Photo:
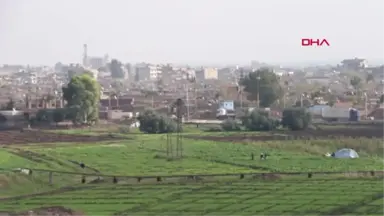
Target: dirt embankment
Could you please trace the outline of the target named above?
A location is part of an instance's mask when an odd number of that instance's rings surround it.
[[[20,144],[37,143],[44,143],[67,142],[76,142],[83,143],[96,142],[114,140],[119,140],[123,138],[121,138],[109,135],[83,135],[69,134],[49,133],[51,132],[33,131],[26,130],[24,131],[0,131],[0,145]]]
[[[377,127],[370,128],[344,128],[335,130],[335,129],[312,130],[298,131],[291,131],[275,133],[272,133],[264,135],[255,135],[247,133],[241,134],[234,134],[230,136],[201,136],[191,135],[185,136],[186,138],[199,139],[209,140],[216,141],[222,141],[239,142],[248,140],[249,141],[263,141],[280,140],[299,139],[303,139],[334,138],[346,137],[355,138],[363,138],[361,137],[370,138],[383,138],[384,134],[383,128]]]
[[[60,206],[53,206],[51,207],[46,207],[38,208],[27,211],[15,213],[13,212],[0,212],[0,216],[80,216],[85,215],[81,213],[68,208],[67,208]]]

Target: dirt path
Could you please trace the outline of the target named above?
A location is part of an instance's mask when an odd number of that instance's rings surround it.
[[[68,142],[72,142],[83,143],[96,142],[116,140],[122,140],[124,138],[108,135],[86,135],[64,134],[54,133],[38,131],[0,131],[0,145],[24,144],[35,143],[45,143]]]

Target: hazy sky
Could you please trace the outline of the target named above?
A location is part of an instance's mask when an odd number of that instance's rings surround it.
[[[58,61],[67,62],[81,62],[83,43],[88,44],[88,56],[101,56],[107,53],[112,57],[127,62],[147,61],[152,62],[203,63],[247,63],[253,60],[272,62],[338,61],[344,58],[355,57],[378,60],[383,59],[384,55],[384,0],[378,0],[107,0],[0,0],[0,64],[9,63],[38,64],[53,64]],[[327,38],[331,47],[301,47],[301,38]]]

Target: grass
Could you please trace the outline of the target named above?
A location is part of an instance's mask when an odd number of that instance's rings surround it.
[[[232,173],[268,172],[293,172],[383,170],[383,148],[381,139],[351,139],[347,138],[336,140],[293,140],[258,142],[250,140],[244,143],[218,142],[183,138],[184,160],[166,160],[166,135],[126,134],[127,140],[88,144],[75,143],[56,143],[40,145],[17,145],[18,149],[12,146],[0,149],[0,168],[10,169],[20,167],[66,171],[95,173],[94,168],[103,174],[135,176],[158,175]],[[93,215],[129,214],[142,215],[247,215],[262,214],[266,215],[323,214],[350,214],[383,215],[383,190],[382,179],[373,178],[347,179],[320,179],[316,176],[312,179],[282,179],[273,181],[253,180],[248,179],[199,183],[176,183],[170,184],[149,182],[112,185],[111,183],[87,184],[92,189],[84,189],[52,195],[43,195],[32,198],[24,198],[17,200],[4,200],[0,202],[0,209],[7,211],[17,209],[21,211],[37,207],[61,205]],[[34,172],[32,176],[0,171],[0,198],[52,190],[68,185],[79,188],[81,176],[75,176],[54,174],[52,186],[48,184],[48,173]],[[324,154],[344,147],[357,149],[360,159],[341,159],[325,158]],[[74,134],[95,133],[87,129],[61,132]],[[83,162],[90,168],[84,170],[68,160]],[[262,151],[271,154],[267,160],[262,161],[257,158]],[[227,136],[232,133],[211,133],[217,136]],[[172,142],[176,144],[176,137],[172,136]],[[251,160],[251,153],[255,154],[255,160]]]
[[[270,215],[325,215],[346,214],[383,215],[383,187],[381,179],[317,180],[302,179],[293,181],[283,180],[270,182],[262,181],[255,182],[246,180],[229,183],[215,183],[180,185],[176,184],[141,185],[98,185],[90,189],[67,192],[55,195],[34,197],[15,201],[4,201],[0,203],[0,209],[11,211],[15,209],[19,211],[45,206],[62,206],[81,211],[89,215],[110,215],[114,214],[123,215],[232,215],[253,215],[257,214]]]
[[[382,140],[376,139],[370,139],[358,140],[354,139],[338,140],[313,140],[305,141],[301,140],[279,141],[257,142],[249,142],[244,144],[225,142],[219,142],[199,140],[192,141],[185,139],[184,144],[185,155],[194,158],[225,163],[231,163],[239,165],[248,166],[259,167],[259,170],[266,171],[294,172],[301,171],[346,171],[369,170],[383,170],[383,162],[382,153],[383,151]],[[356,149],[360,155],[361,158],[354,160],[348,160],[327,158],[323,155],[328,152],[333,152],[341,148],[349,148],[347,147]],[[165,145],[158,141],[152,142],[148,140],[144,142],[143,147],[165,151]],[[261,161],[256,158],[262,152],[266,152],[271,155],[268,160]],[[251,153],[254,153],[256,160],[251,160]]]
[[[32,175],[19,174],[8,170],[9,169],[22,168],[39,169],[58,170],[76,172],[89,172],[89,170],[84,170],[77,166],[65,160],[58,158],[53,159],[35,156],[28,155],[28,159],[14,154],[12,152],[21,153],[13,149],[0,149],[0,168],[4,169],[7,171],[0,171],[0,198],[18,195],[23,195],[33,193],[39,193],[39,192],[51,190],[59,188],[69,184],[80,183],[80,177],[76,177],[65,175],[54,174],[53,177],[54,181],[53,184],[46,184],[49,182],[48,173],[33,172]]]
[[[96,146],[92,145],[69,147],[41,148],[33,150],[37,152],[51,155],[57,158],[65,158],[84,162],[86,165],[99,170],[104,174],[127,175],[153,175],[168,174],[213,173],[236,172],[251,172],[251,169],[234,167],[234,166],[211,162],[208,162],[193,158],[187,158],[183,160],[178,160],[168,161],[160,155],[146,149],[140,148],[139,144],[131,143],[128,140],[127,143],[112,144],[106,145],[100,145]]]

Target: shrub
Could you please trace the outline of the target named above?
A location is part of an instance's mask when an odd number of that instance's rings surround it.
[[[130,130],[129,126],[125,126],[123,127],[119,127],[119,133],[126,134],[130,132]]]
[[[140,125],[139,129],[143,132],[148,133],[163,133],[174,132],[177,130],[175,121],[174,121],[168,117],[159,114],[151,110],[148,110],[143,112],[138,118]]]
[[[273,119],[269,117],[269,113],[265,111],[255,110],[251,112],[246,113],[246,115],[242,117],[242,123],[245,128],[251,131],[267,131],[276,129],[279,125],[279,121]]]
[[[223,122],[222,122],[221,126],[222,130],[227,131],[240,131],[241,129],[240,125],[234,120],[232,119],[228,119]]]
[[[36,114],[36,120],[40,122],[49,122],[50,120],[50,116],[48,112],[44,109],[40,109],[42,110],[38,110],[38,112]]]
[[[282,123],[283,127],[287,127],[291,130],[304,130],[308,128],[308,127],[311,123],[311,114],[304,108],[291,108],[283,110],[283,114]]]
[[[57,124],[65,120],[65,111],[61,109],[56,109],[53,111],[53,115],[52,117],[54,122]]]
[[[213,126],[215,127],[211,127],[203,131],[210,132],[222,132],[223,130],[221,126]]]

